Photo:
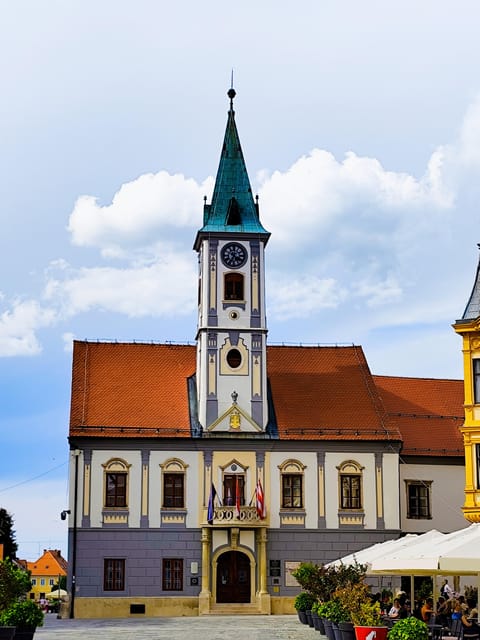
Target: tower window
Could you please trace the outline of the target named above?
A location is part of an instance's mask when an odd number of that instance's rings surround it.
[[[474,396],[474,403],[479,405],[480,401],[480,358],[476,358],[472,360],[473,368],[473,374]]]
[[[243,275],[236,273],[226,273],[224,280],[224,296],[226,300],[244,300],[244,279]]]
[[[230,367],[234,369],[240,367],[242,360],[241,354],[240,353],[238,349],[230,349],[226,357],[227,362]]]
[[[476,471],[477,475],[476,480],[476,486],[477,490],[480,489],[480,444],[476,444],[475,446],[476,460]]]

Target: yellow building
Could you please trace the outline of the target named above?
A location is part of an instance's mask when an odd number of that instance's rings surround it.
[[[27,569],[31,572],[32,589],[29,595],[30,599],[38,601],[45,598],[47,594],[51,592],[59,582],[60,578],[67,575],[68,562],[62,556],[60,550],[44,550],[43,554],[36,562],[27,562]]]
[[[465,420],[461,430],[463,435],[465,452],[465,499],[463,510],[465,518],[472,523],[480,523],[480,264],[479,264],[473,289],[462,317],[453,326],[456,333],[462,336],[463,343],[464,381],[464,394]]]

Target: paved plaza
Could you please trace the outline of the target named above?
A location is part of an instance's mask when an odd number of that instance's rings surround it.
[[[300,623],[296,615],[268,616],[213,616],[162,618],[82,620],[59,619],[53,614],[47,614],[43,627],[37,629],[34,640],[135,640],[154,639],[187,640],[319,640],[323,637],[314,629]]]

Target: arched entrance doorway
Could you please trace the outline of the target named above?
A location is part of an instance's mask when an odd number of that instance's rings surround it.
[[[217,567],[217,578],[216,583],[217,603],[246,603],[250,602],[250,590],[251,586],[250,577],[250,561],[247,555],[241,552],[235,551],[227,551],[218,558]]]

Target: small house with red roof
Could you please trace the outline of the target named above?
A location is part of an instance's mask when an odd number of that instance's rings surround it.
[[[60,583],[61,578],[67,576],[68,565],[60,550],[50,549],[45,549],[42,555],[34,562],[26,561],[26,569],[30,572],[32,587],[29,595],[30,599],[37,601],[44,600],[51,591],[57,588]]]
[[[253,197],[236,127],[232,88],[227,123],[212,201],[204,204],[203,221],[193,244],[198,256],[198,320],[195,345],[74,341],[69,439],[71,456],[69,551],[72,614],[76,617],[199,615],[214,613],[290,613],[298,587],[290,572],[302,561],[325,562],[377,542],[434,527],[447,532],[462,527],[463,447],[459,431],[463,418],[463,385],[461,381],[372,376],[361,346],[268,346],[265,301],[265,252],[270,235],[260,221],[258,200]]]

